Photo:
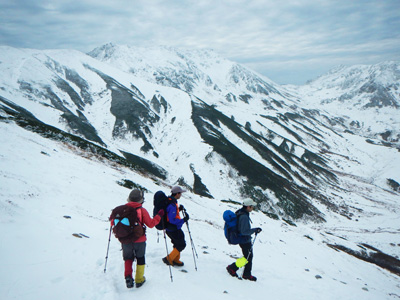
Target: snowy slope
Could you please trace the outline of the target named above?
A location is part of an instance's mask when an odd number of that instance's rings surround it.
[[[172,284],[168,268],[160,261],[166,252],[163,236],[157,237],[156,229],[149,229],[146,260],[146,284],[139,289],[126,289],[123,277],[123,266],[119,242],[111,238],[106,274],[103,272],[109,231],[107,219],[111,209],[124,202],[130,191],[115,183],[124,179],[134,180],[149,190],[146,194],[144,206],[150,211],[152,207],[152,194],[158,190],[169,191],[168,183],[158,185],[152,180],[121,166],[100,161],[96,156],[84,158],[78,149],[60,142],[51,141],[19,127],[12,122],[0,122],[0,169],[1,187],[0,192],[1,228],[0,299],[133,299],[176,299],[177,294],[192,299],[265,299],[266,295],[272,299],[396,299],[400,297],[399,276],[331,248],[327,244],[338,244],[357,249],[360,243],[368,243],[372,238],[376,243],[372,246],[388,250],[394,255],[399,255],[398,234],[399,222],[398,213],[398,202],[381,199],[382,204],[359,203],[365,212],[357,222],[330,216],[326,225],[298,224],[296,228],[282,221],[273,220],[258,212],[252,214],[253,226],[261,226],[263,230],[257,238],[254,247],[255,255],[253,272],[258,278],[258,282],[240,281],[228,275],[224,267],[240,254],[237,246],[229,246],[223,236],[222,212],[226,209],[235,209],[239,206],[185,193],[181,200],[191,215],[190,228],[198,255],[196,272],[186,228],[187,247],[182,255],[187,273],[183,273],[174,267]],[[346,190],[336,191],[343,197],[348,197]],[[355,194],[353,202],[364,201]],[[377,195],[379,189],[368,192]]]
[[[140,298],[175,299],[177,291],[191,299],[265,299],[266,294],[273,299],[394,299],[400,298],[399,276],[378,265],[366,262],[347,254],[344,250],[369,259],[386,253],[385,260],[399,272],[399,193],[388,185],[388,178],[400,183],[400,157],[397,148],[382,146],[379,139],[367,141],[361,132],[348,132],[349,117],[334,109],[334,101],[320,105],[317,96],[305,101],[305,90],[284,88],[208,51],[196,53],[166,48],[143,49],[108,45],[102,61],[76,51],[62,50],[35,50],[0,47],[0,124],[0,236],[1,240],[0,299],[123,299]],[[141,289],[126,290],[120,248],[115,238],[111,240],[107,271],[103,273],[109,230],[107,219],[112,208],[124,202],[130,191],[116,182],[130,180],[147,190],[145,208],[152,211],[152,195],[159,189],[166,191],[182,179],[192,191],[185,194],[182,200],[191,217],[190,226],[198,256],[196,272],[189,240],[183,256],[188,274],[173,268],[172,284],[168,269],[160,260],[166,253],[164,239],[153,229],[148,229],[148,241],[146,274],[148,281]],[[270,217],[260,212],[252,214],[253,225],[264,229],[255,242],[254,275],[260,279],[257,283],[240,281],[229,276],[224,268],[239,254],[238,247],[226,245],[223,235],[222,213],[226,208],[237,209],[245,187],[253,189],[249,193]],[[295,205],[306,199],[312,214],[296,218],[281,207],[288,189]],[[204,195],[194,188],[199,177],[213,198]],[[135,164],[127,164],[123,153],[136,154]],[[325,220],[315,224],[309,216]],[[256,185],[269,184],[278,178],[275,185],[261,187]],[[118,53],[106,52],[118,48]]]

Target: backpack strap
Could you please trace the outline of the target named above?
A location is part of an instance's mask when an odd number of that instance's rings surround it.
[[[239,230],[239,220],[240,216],[242,216],[246,214],[246,213],[242,208],[240,209],[235,212],[237,219],[236,229],[240,237],[241,235],[242,237],[242,235]],[[251,223],[251,220],[250,221]]]
[[[140,225],[143,225],[143,217],[142,206],[140,206],[136,208],[137,215],[137,219]]]

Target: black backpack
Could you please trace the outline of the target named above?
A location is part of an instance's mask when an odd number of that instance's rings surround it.
[[[163,191],[157,191],[154,196],[153,201],[154,208],[153,209],[153,218],[159,211],[159,210],[163,209],[165,213],[160,222],[155,226],[158,230],[162,230],[166,228],[168,224],[167,219],[167,214],[166,209],[169,203],[169,197],[167,197]]]
[[[114,220],[114,224],[112,228],[114,234],[117,239],[122,243],[130,243],[136,241],[137,239],[145,234],[145,227],[138,219],[137,209],[140,209],[141,207],[136,208],[126,205],[122,205],[113,209],[109,219]]]

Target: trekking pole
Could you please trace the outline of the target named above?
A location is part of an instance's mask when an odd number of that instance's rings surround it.
[[[255,233],[255,236],[252,242],[250,250],[247,256],[246,260],[248,263],[248,260],[250,256],[253,251],[253,246],[256,239],[258,233]],[[241,278],[243,278],[243,276],[245,268],[243,268],[243,270]]]
[[[186,223],[190,239],[191,243],[192,252],[195,266],[195,270],[197,271],[197,266],[195,256],[195,254],[198,259],[198,255],[196,250],[194,244],[191,234],[188,222],[187,220]],[[186,210],[183,210],[184,217],[186,217]]]
[[[166,236],[166,231],[164,228],[163,232],[164,230],[164,236],[166,248],[167,256],[167,259],[169,254],[168,250]],[[173,282],[173,278],[172,274],[171,265],[167,265],[169,266],[170,278],[172,283]]]
[[[110,225],[109,236],[107,250],[105,260],[104,274],[106,271],[106,269],[108,258],[109,249],[111,237],[111,233],[112,225]]]
[[[194,250],[196,256],[198,259],[198,256],[193,240],[191,236],[191,233],[189,227],[188,222],[186,222],[187,227],[190,238],[191,243],[192,247]],[[183,211],[184,215],[185,217],[186,215],[186,210]]]
[[[168,249],[166,235],[166,229],[164,227],[164,223],[162,219],[163,225],[163,232],[165,243],[166,250],[167,256],[167,260],[168,258],[169,253]],[[169,266],[170,278],[172,283],[173,282],[173,278],[172,274],[171,265],[167,265]]]

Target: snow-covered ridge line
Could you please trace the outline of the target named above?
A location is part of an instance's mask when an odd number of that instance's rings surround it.
[[[174,182],[183,182],[194,190],[195,181],[199,179],[212,198],[252,197],[261,203],[267,202],[273,214],[279,217],[322,220],[326,210],[339,211],[341,200],[334,191],[341,185],[340,170],[353,167],[364,145],[347,145],[352,138],[350,131],[357,123],[350,117],[337,116],[323,110],[309,109],[310,104],[302,100],[297,91],[291,92],[267,79],[210,51],[194,52],[168,48],[155,48],[147,49],[114,45],[107,45],[90,52],[97,59],[76,51],[58,50],[19,50],[12,53],[12,49],[2,48],[1,68],[10,75],[1,79],[0,96],[26,110],[45,123],[76,135],[107,148],[119,155],[133,155],[144,159],[164,170],[168,180]],[[391,179],[398,183],[398,178],[385,170],[382,175],[369,181],[387,189],[386,180]],[[237,179],[225,175],[226,165],[234,171],[227,174],[239,174]],[[248,144],[236,148],[233,136]],[[212,162],[211,156],[223,158],[217,163]],[[341,153],[340,157],[331,153]]]

